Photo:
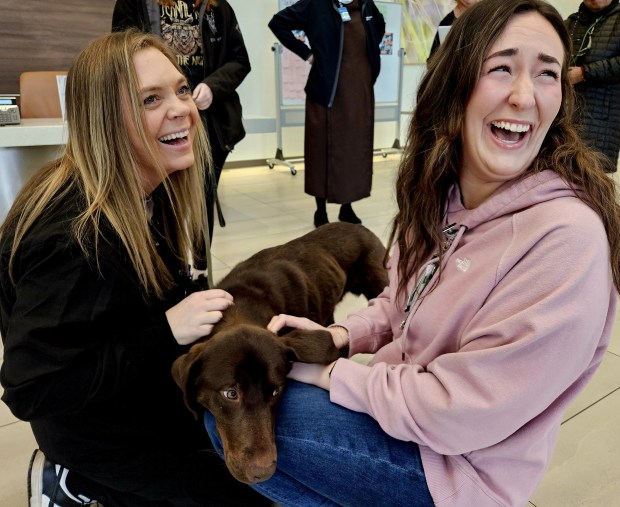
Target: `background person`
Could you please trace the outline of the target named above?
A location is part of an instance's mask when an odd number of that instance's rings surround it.
[[[573,49],[569,70],[569,77],[581,102],[578,120],[582,124],[581,133],[588,144],[599,150],[608,157],[607,172],[617,171],[618,155],[620,148],[620,9],[619,0],[584,0],[576,13],[571,14],[565,22],[572,39]]]
[[[564,411],[589,381],[603,359],[616,318],[617,292],[620,282],[620,211],[614,182],[604,172],[600,155],[582,142],[572,122],[574,94],[567,75],[571,38],[558,11],[543,0],[481,0],[459,17],[422,78],[395,187],[398,207],[390,237],[389,286],[365,308],[330,328],[337,347],[349,346],[349,354],[375,353],[369,365],[343,358],[328,366],[295,363],[289,377],[294,378],[281,399],[276,426],[277,472],[254,488],[284,505],[471,506],[524,506],[539,485],[551,457]],[[268,325],[273,332],[286,327],[318,328],[308,320],[280,314]],[[218,451],[221,445],[211,415],[205,412],[205,423]]]
[[[30,506],[55,505],[64,507],[100,501],[105,507],[224,506],[269,505],[268,501],[231,477],[215,453],[203,427],[184,406],[183,396],[171,377],[171,364],[194,341],[208,334],[233,299],[222,290],[200,290],[191,283],[188,265],[204,242],[207,229],[203,189],[204,167],[208,167],[208,141],[187,81],[177,65],[175,56],[160,38],[134,31],[110,34],[94,41],[77,56],[69,71],[66,86],[68,137],[63,155],[40,170],[21,190],[0,229],[0,331],[4,346],[4,358],[0,372],[4,401],[16,417],[29,422],[40,450],[34,452],[29,484]]]
[[[466,9],[472,5],[479,0],[456,0],[456,6],[440,21],[438,26],[451,26],[458,17],[465,12]],[[431,57],[440,45],[439,31],[437,31],[433,40],[429,54],[429,58]]]
[[[305,192],[315,197],[318,206],[314,216],[315,228],[329,222],[325,202],[340,203],[339,220],[354,223],[362,223],[351,207],[351,203],[369,196],[371,191],[375,104],[373,87],[380,70],[380,45],[385,29],[384,19],[372,0],[298,0],[297,2],[275,14],[269,23],[269,28],[284,46],[312,65],[305,88],[306,93],[304,142]],[[303,42],[297,39],[291,30],[303,30],[307,36],[311,49]]]
[[[242,35],[234,12],[227,0],[117,0],[113,12],[112,31],[133,27],[162,36],[176,54],[179,63],[191,83],[194,98],[207,129],[210,140],[214,180],[208,180],[205,190],[207,194],[210,237],[212,238],[214,226],[214,203],[216,204],[221,226],[225,225],[217,197],[217,189],[222,169],[228,155],[239,141],[246,137],[242,121],[242,107],[236,90],[251,70],[249,59]]]

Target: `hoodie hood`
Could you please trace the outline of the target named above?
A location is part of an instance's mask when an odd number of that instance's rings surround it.
[[[459,271],[468,272],[472,263],[483,264],[492,264],[514,247],[515,220],[521,224],[517,227],[522,230],[523,224],[538,220],[531,215],[532,208],[543,206],[550,201],[565,198],[577,199],[577,193],[554,171],[546,170],[539,173],[531,173],[517,180],[510,180],[498,188],[494,194],[479,206],[473,209],[463,207],[459,185],[454,185],[449,194],[447,218],[443,228],[445,242],[442,247],[443,257],[441,264],[441,272],[449,270],[448,265],[455,265]],[[434,254],[420,270],[417,277],[408,283],[406,299],[400,304],[404,309],[404,319],[400,324],[402,349],[401,360],[405,361],[407,329],[426,295],[437,286],[440,277],[434,275],[438,270],[438,258]],[[469,252],[474,244],[474,254],[463,255],[462,252]],[[515,218],[527,214],[529,218]]]
[[[459,226],[464,226],[469,230],[473,230],[479,225],[507,215],[512,215],[540,203],[563,197],[571,196],[575,197],[576,193],[558,174],[550,170],[546,170],[539,173],[531,174],[522,179],[509,181],[502,185],[492,196],[479,206],[473,209],[467,209],[463,206],[459,186],[455,185],[450,192],[448,208],[448,223],[455,223]]]

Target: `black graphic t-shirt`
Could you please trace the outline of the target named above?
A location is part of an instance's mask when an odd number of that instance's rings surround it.
[[[161,6],[161,27],[162,37],[173,50],[177,57],[178,62],[193,87],[202,81],[204,77],[204,51],[199,22],[199,9],[193,9],[193,1],[177,0],[174,5],[169,7]]]

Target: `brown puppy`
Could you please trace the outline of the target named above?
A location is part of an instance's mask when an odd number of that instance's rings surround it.
[[[236,266],[217,286],[233,295],[235,304],[228,309],[209,337],[195,343],[188,353],[178,358],[172,368],[173,377],[183,391],[186,405],[198,418],[204,407],[214,415],[219,435],[222,439],[226,464],[234,477],[243,482],[252,483],[265,481],[274,473],[277,457],[274,437],[275,413],[292,361],[326,364],[340,357],[330,333],[324,330],[308,331],[295,330],[278,336],[265,328],[274,315],[285,313],[305,317],[324,325],[332,324],[335,306],[347,292],[371,298],[376,297],[388,283],[387,273],[383,263],[385,248],[377,236],[363,226],[340,222],[325,225],[285,244],[262,250]]]

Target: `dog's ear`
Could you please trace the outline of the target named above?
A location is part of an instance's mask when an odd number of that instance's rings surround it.
[[[202,358],[201,360],[202,344],[196,344],[191,348],[189,352],[180,356],[173,362],[172,369],[172,377],[183,392],[185,404],[197,420],[203,407],[197,401],[196,379],[201,369]]]
[[[328,364],[334,361],[340,357],[340,351],[335,347],[331,333],[326,330],[301,330],[297,329],[278,337],[283,344],[291,349],[295,357],[290,357],[291,360],[308,363]]]

